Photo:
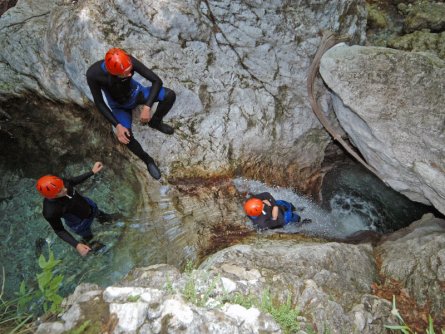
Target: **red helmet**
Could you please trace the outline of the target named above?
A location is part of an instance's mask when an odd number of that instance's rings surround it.
[[[113,75],[122,75],[132,67],[131,57],[123,50],[118,48],[112,48],[108,50],[105,56],[105,66],[108,72]]]
[[[50,199],[55,198],[60,192],[64,187],[64,184],[62,179],[56,176],[51,175],[47,175],[42,177],[37,181],[36,188],[40,193],[43,197]]]
[[[262,200],[261,200],[257,198],[252,198],[248,200],[247,200],[244,205],[244,209],[246,213],[248,216],[257,217],[257,216],[261,215],[263,208],[264,204],[263,204]]]

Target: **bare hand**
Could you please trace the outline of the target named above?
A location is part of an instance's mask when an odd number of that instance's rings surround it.
[[[95,174],[102,170],[103,166],[104,165],[100,162],[95,162],[95,163],[92,169],[92,172]]]
[[[90,247],[84,244],[80,243],[78,243],[76,247],[77,252],[82,256],[86,256],[91,249]]]
[[[120,124],[119,123],[116,127],[117,134],[116,134],[119,141],[120,142],[124,144],[128,144],[130,141],[130,131],[126,128]]]
[[[143,125],[144,124],[148,123],[151,119],[152,117],[151,112],[151,108],[145,105],[144,105],[141,112],[140,117],[140,121]]]
[[[272,220],[277,220],[278,216],[279,210],[278,206],[274,206],[272,210]]]

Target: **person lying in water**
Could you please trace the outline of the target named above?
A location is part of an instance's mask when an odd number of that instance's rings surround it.
[[[91,227],[95,217],[102,224],[112,219],[112,215],[107,214],[100,210],[95,202],[89,198],[81,195],[74,187],[102,170],[103,166],[102,162],[96,162],[93,166],[91,171],[85,173],[79,176],[67,179],[63,179],[57,176],[51,175],[42,176],[36,183],[36,188],[44,198],[43,203],[43,215],[53,229],[57,236],[76,249],[81,256],[86,256],[92,249],[97,250],[105,246],[98,242],[88,244],[93,238]],[[62,222],[62,217],[66,226],[73,232],[82,237],[82,241],[78,242],[65,228]]]
[[[301,222],[301,217],[296,213],[296,209],[293,204],[283,200],[277,200],[268,192],[262,192],[264,193],[255,194],[245,202],[244,207],[245,212],[256,228],[260,230],[269,229],[280,228],[289,223],[308,223],[312,221],[306,218]]]

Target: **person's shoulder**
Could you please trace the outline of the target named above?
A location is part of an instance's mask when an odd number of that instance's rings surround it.
[[[94,77],[102,72],[101,65],[103,61],[104,60],[99,60],[92,64],[88,69],[86,73],[86,76],[89,78],[94,78]]]

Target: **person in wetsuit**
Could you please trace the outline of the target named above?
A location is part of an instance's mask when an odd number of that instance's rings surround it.
[[[49,175],[43,176],[37,181],[36,188],[39,192],[45,198],[43,202],[43,215],[58,236],[77,250],[81,256],[87,255],[92,248],[88,243],[93,237],[91,228],[94,218],[98,218],[99,223],[103,223],[109,220],[111,216],[98,209],[97,204],[89,198],[81,195],[74,187],[83,182],[95,174],[102,170],[103,166],[101,162],[96,162],[93,166],[91,171],[70,179],[63,179],[53,175]],[[82,237],[82,241],[78,242],[65,228],[62,222],[62,218],[69,229],[73,232]],[[103,246],[101,243],[95,243],[97,248]]]
[[[262,192],[264,193],[255,194],[245,202],[244,209],[247,215],[255,227],[259,230],[279,228],[291,222],[300,222],[301,218],[295,211],[296,209],[293,204],[282,200],[277,200],[268,192]]]
[[[159,169],[150,155],[144,151],[139,142],[135,139],[131,130],[132,122],[132,109],[139,105],[143,105],[140,117],[140,122],[168,135],[173,134],[174,129],[162,121],[164,117],[172,107],[177,96],[174,91],[163,86],[162,80],[152,71],[135,58],[119,48],[112,48],[105,54],[105,59],[95,62],[86,72],[87,81],[95,103],[99,110],[112,125],[115,129],[115,133],[119,141],[124,144],[138,157],[145,162],[150,175],[155,179],[159,179],[161,174]],[[151,87],[145,87],[132,78],[135,72],[151,82]],[[152,115],[152,105],[158,101],[156,112]],[[103,98],[102,91],[104,93],[108,107]]]

